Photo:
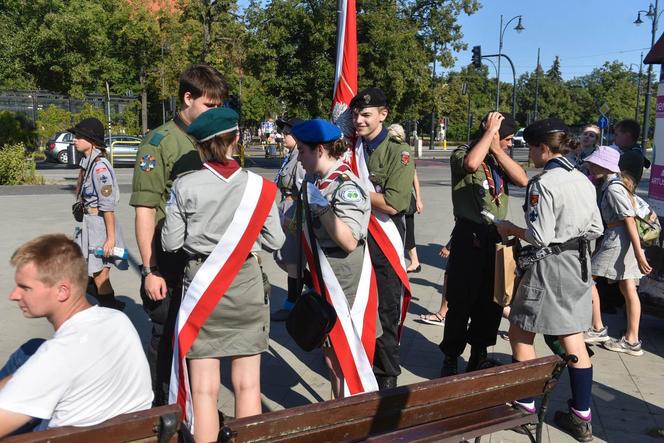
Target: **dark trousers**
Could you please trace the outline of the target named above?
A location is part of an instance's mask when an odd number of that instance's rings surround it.
[[[397,376],[401,373],[399,361],[399,351],[398,330],[400,318],[400,309],[402,290],[402,285],[398,276],[374,239],[372,235],[369,235],[368,242],[369,250],[376,278],[378,297],[378,315],[384,333],[377,339],[374,358],[374,372],[376,376],[381,377]],[[403,240],[405,230],[403,217],[392,217]]]
[[[148,298],[144,289],[144,279],[142,279],[140,291],[144,309],[151,320],[152,325],[151,336],[147,354],[151,375],[154,395],[153,406],[168,405],[168,398],[173,350],[172,343],[176,320],[182,297],[182,283],[186,261],[186,254],[181,251],[177,253],[165,253],[158,247],[157,262],[160,274],[165,278],[168,291],[166,298],[160,301],[154,301]],[[155,234],[159,245],[161,244],[160,231]]]
[[[447,297],[449,309],[445,319],[444,337],[439,347],[446,356],[457,357],[462,354],[467,343],[472,346],[487,347],[495,345],[497,333],[501,318],[502,307],[493,302],[493,290],[495,255],[495,246],[500,240],[494,226],[476,224],[463,219],[458,219],[454,228],[451,240],[451,252],[447,267]]]

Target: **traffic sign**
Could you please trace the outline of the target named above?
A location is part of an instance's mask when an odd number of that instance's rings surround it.
[[[609,112],[610,108],[608,104],[605,101],[600,107],[599,109],[601,114],[604,115],[605,115]]]
[[[598,120],[597,122],[597,126],[601,129],[603,129],[607,128],[609,124],[609,120],[608,119],[605,115],[601,115]]]

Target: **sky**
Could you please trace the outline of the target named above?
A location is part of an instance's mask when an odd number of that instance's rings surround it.
[[[636,19],[638,10],[648,10],[649,2],[645,0],[480,0],[482,6],[479,11],[470,16],[462,15],[459,19],[468,49],[456,54],[457,62],[454,71],[471,62],[471,47],[481,45],[483,54],[494,54],[498,53],[500,20],[501,13],[505,23],[514,16],[523,15],[522,24],[526,29],[519,34],[513,29],[519,20],[514,20],[505,31],[503,42],[503,52],[509,56],[514,63],[517,77],[524,72],[534,70],[537,60],[537,49],[540,48],[540,63],[546,71],[550,67],[556,55],[560,56],[563,78],[568,79],[587,74],[607,61],[618,60],[638,72],[641,52],[645,55],[650,47],[652,26],[649,18],[642,14],[643,25],[637,26],[633,23]],[[501,80],[511,82],[511,69],[503,63],[501,67]],[[658,37],[664,29],[664,20],[659,27]],[[492,73],[494,69],[489,63],[489,68]],[[664,7],[660,1],[660,10]]]
[[[649,0],[479,0],[483,7],[471,16],[461,15],[458,20],[462,26],[463,40],[468,45],[468,49],[454,54],[458,63],[451,69],[456,71],[471,62],[471,47],[481,45],[483,54],[494,54],[498,52],[500,14],[504,16],[505,23],[514,16],[523,15],[522,25],[527,29],[518,34],[514,29],[518,20],[513,21],[504,33],[503,52],[513,60],[517,77],[525,72],[534,70],[537,59],[537,48],[541,50],[541,63],[545,71],[550,67],[556,55],[560,57],[563,76],[566,80],[587,74],[607,61],[619,60],[638,73],[641,52],[647,54],[651,40],[651,20],[642,13],[643,24],[639,26],[634,25],[638,10],[648,10]],[[511,82],[511,70],[504,62],[501,68],[501,81]],[[239,6],[246,6],[248,0],[239,0]],[[664,28],[664,20],[657,34],[658,38]],[[490,62],[484,62],[489,63],[490,75],[495,76]],[[660,2],[660,10],[664,9],[664,2]],[[436,73],[442,73],[439,66]]]

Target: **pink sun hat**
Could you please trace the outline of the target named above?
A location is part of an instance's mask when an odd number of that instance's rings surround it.
[[[584,162],[589,162],[604,168],[612,172],[616,173],[620,172],[619,163],[620,157],[620,153],[614,149],[608,146],[599,146],[591,155],[584,159]]]

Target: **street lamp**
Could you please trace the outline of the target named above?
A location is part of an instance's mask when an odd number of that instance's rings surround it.
[[[501,59],[503,44],[504,33],[511,22],[518,19],[518,23],[513,29],[519,33],[526,29],[522,24],[522,16],[518,15],[512,18],[503,26],[503,16],[501,14],[500,19],[499,51],[498,54],[497,77],[496,81],[497,83],[496,106],[496,111],[499,111],[500,101],[500,75]]]
[[[639,70],[637,80],[637,93],[636,100],[635,115],[634,120],[639,121],[640,107],[640,95],[641,85],[642,69],[643,57],[643,53],[640,53],[640,59]],[[636,64],[630,64],[630,70],[631,72],[632,66],[636,66]]]
[[[644,121],[642,131],[642,143],[644,150],[646,147],[649,129],[650,107],[652,84],[652,73],[653,65],[649,64],[648,68],[645,98]],[[651,19],[651,50],[655,43],[656,36],[659,17],[658,10],[658,0],[655,0],[654,7],[652,3],[650,3],[648,11],[642,10],[637,11],[637,18],[633,23],[638,26],[644,22],[641,19],[641,13],[645,13],[645,15]]]

